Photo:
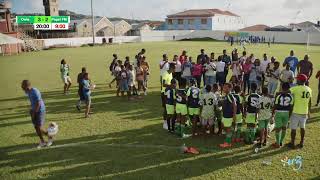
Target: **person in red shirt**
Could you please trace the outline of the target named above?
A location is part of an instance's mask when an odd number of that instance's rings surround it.
[[[197,60],[197,64],[194,64],[192,67],[192,74],[193,78],[195,78],[197,82],[197,87],[200,88],[201,83],[201,79],[203,71],[203,67],[202,65],[201,58],[198,58]]]
[[[182,66],[187,60],[188,56],[187,55],[187,51],[183,50],[181,56],[180,54],[179,60]]]
[[[252,66],[251,59],[247,58],[245,62],[245,63],[242,64],[243,78],[243,92],[245,93],[247,87],[248,89],[248,94],[250,90],[250,74],[253,64]]]

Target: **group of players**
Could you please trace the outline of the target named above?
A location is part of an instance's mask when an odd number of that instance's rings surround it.
[[[175,71],[176,63],[169,63],[169,69],[163,73],[161,77],[162,81],[162,104],[164,108],[164,128],[172,133],[174,132],[183,137],[187,136],[185,133],[189,123],[192,127],[192,135],[196,136],[200,134],[215,133],[221,135],[223,131],[226,137],[224,143],[219,146],[225,148],[231,147],[233,143],[239,143],[244,141],[247,144],[257,144],[258,148],[267,145],[267,139],[269,135],[268,128],[270,124],[274,124],[276,140],[272,145],[275,149],[283,146],[288,124],[290,119],[291,140],[288,144],[288,148],[302,148],[304,144],[305,128],[306,122],[310,114],[312,90],[306,85],[309,79],[306,75],[301,73],[296,76],[296,83],[290,82],[285,82],[281,83],[280,91],[273,95],[269,93],[268,85],[262,87],[254,82],[250,84],[250,91],[246,95],[240,84],[234,84],[230,83],[207,85],[201,90],[197,85],[196,80],[192,78],[188,80],[182,77],[178,81],[172,77]],[[299,144],[295,146],[296,129],[300,127],[301,140]],[[244,123],[246,126],[245,130],[243,127]],[[258,129],[259,133],[256,133]]]

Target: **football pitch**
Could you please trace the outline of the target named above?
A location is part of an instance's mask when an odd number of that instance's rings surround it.
[[[223,49],[227,49],[229,55],[233,48],[227,43],[221,42],[182,41],[178,42],[162,42],[138,43],[102,46],[57,49],[26,53],[14,56],[0,56],[0,80],[1,84],[0,103],[0,179],[122,179],[277,179],[320,179],[320,132],[320,114],[314,107],[312,115],[307,124],[305,146],[302,150],[290,150],[285,147],[278,149],[273,149],[269,146],[274,142],[274,133],[272,133],[267,147],[256,154],[252,145],[236,145],[229,149],[220,149],[217,145],[223,142],[223,137],[211,136],[181,139],[169,133],[162,128],[162,110],[160,97],[159,64],[163,53],[167,53],[171,60],[174,54],[180,55],[183,50],[187,50],[189,55],[195,60],[201,48],[205,49],[207,54],[215,52],[216,56],[221,55]],[[130,56],[132,62],[135,55],[143,48],[147,49],[146,56],[151,68],[148,95],[142,100],[130,102],[123,98],[115,97],[115,89],[107,88],[107,82],[111,81],[109,66],[114,52],[123,60],[125,56]],[[48,148],[37,149],[38,138],[35,134],[29,115],[29,103],[27,97],[21,89],[20,84],[23,79],[29,79],[34,87],[38,88],[42,93],[47,108],[46,125],[50,122],[56,122],[59,126],[59,132],[53,146]],[[257,58],[262,58],[263,53],[267,53],[269,57],[274,56],[282,63],[292,48],[299,60],[308,52],[314,67],[314,74],[310,81],[313,92],[313,106],[317,97],[318,81],[314,76],[320,68],[320,46],[311,46],[309,53],[304,45],[275,45],[269,47],[265,45],[253,45],[247,46],[247,54],[254,53]],[[83,109],[80,114],[75,107],[78,98],[77,91],[76,76],[81,71],[81,67],[87,67],[90,77],[97,87],[92,94],[93,109],[94,113],[89,119],[85,119]],[[63,85],[60,78],[59,65],[63,57],[71,67],[71,76],[73,83],[70,95],[63,95]],[[302,167],[299,171],[295,171],[292,166],[283,166],[281,159],[285,158],[294,159],[297,155],[302,157]],[[180,147],[184,143],[188,146],[193,146],[199,149],[200,155],[181,154]],[[290,134],[288,129],[285,142],[289,142]],[[297,143],[300,139],[300,135],[298,130]],[[240,55],[242,48],[238,47]]]

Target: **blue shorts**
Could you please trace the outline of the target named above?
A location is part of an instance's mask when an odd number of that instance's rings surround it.
[[[128,81],[126,80],[121,80],[120,83],[120,90],[121,92],[125,92],[129,91]]]
[[[36,113],[36,114],[34,118],[31,118],[32,120],[33,125],[36,127],[36,126],[40,126],[44,125],[45,121],[45,112],[40,112]],[[32,113],[31,111],[30,114]]]
[[[90,105],[91,103],[91,98],[90,94],[84,94],[84,98],[86,103],[86,105]]]

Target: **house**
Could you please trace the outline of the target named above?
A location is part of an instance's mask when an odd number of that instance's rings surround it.
[[[294,31],[306,31],[306,30],[311,28],[317,25],[318,24],[313,23],[309,21],[304,21],[306,22],[297,23],[293,23],[289,24],[289,28],[290,26],[293,30]]]
[[[127,35],[130,36],[140,36],[140,32],[143,31],[151,31],[152,29],[152,27],[147,23],[140,23],[138,24],[133,24],[131,25],[132,27],[130,31],[128,31]]]
[[[192,9],[188,10],[174,14],[168,15],[166,19],[165,30],[238,30],[244,28],[244,20],[240,16],[229,11],[225,11],[217,9]]]
[[[1,33],[12,32],[12,28],[11,15],[11,6],[6,2],[0,2],[0,31]]]
[[[265,29],[270,28],[269,26],[261,24],[256,24],[258,25],[255,25],[247,27],[244,28],[239,30],[240,31],[265,31]]]
[[[108,18],[104,17],[100,17],[98,18],[94,18],[94,25],[95,35],[98,36],[120,36],[124,35],[131,29],[131,25],[127,23],[127,22],[123,20],[115,22],[116,21],[110,21]],[[74,36],[77,37],[85,37],[92,36],[92,20],[90,19],[82,19],[80,20],[71,20],[70,25],[70,30],[74,32]]]
[[[130,24],[123,20],[119,21],[112,21],[112,23],[114,27],[114,31],[113,35],[116,36],[122,36],[124,35],[132,28]]]

